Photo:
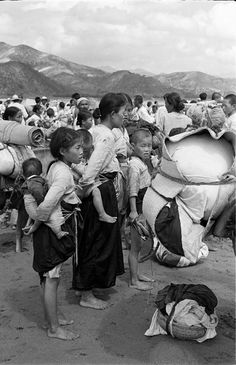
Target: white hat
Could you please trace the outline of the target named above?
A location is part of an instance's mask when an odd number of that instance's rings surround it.
[[[19,100],[19,98],[17,94],[14,94],[11,99],[13,101]]]
[[[47,99],[47,97],[46,96],[42,96],[41,101],[43,99]]]

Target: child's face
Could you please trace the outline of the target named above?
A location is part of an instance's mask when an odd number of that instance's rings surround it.
[[[88,119],[82,122],[82,126],[86,129],[88,130],[92,127],[93,123],[93,119],[92,118],[88,118]]]
[[[81,141],[78,141],[73,145],[67,149],[62,148],[60,152],[63,157],[63,161],[66,163],[70,164],[74,163],[76,164],[80,163],[83,157],[83,150],[82,146]]]
[[[138,156],[139,157],[144,160],[149,158],[152,150],[152,137],[150,136],[151,137],[147,136],[149,137],[145,137],[139,140],[138,140],[136,144],[134,144],[134,154]]]
[[[13,120],[19,123],[23,122],[22,121],[22,119],[23,115],[21,111],[18,111]]]

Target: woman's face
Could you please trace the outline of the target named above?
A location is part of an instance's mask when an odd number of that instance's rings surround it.
[[[117,113],[115,112],[112,113],[111,124],[112,122],[112,128],[120,128],[123,124],[124,120],[124,116],[126,107],[125,105],[121,107],[120,107],[119,111]]]
[[[12,119],[12,120],[17,122],[20,123],[22,122],[22,119],[23,115],[21,111],[18,111]]]
[[[82,100],[79,104],[78,106],[79,110],[83,111],[84,110],[88,110],[89,108],[89,102],[86,100]]]
[[[77,164],[80,163],[83,157],[83,150],[82,146],[81,141],[76,141],[72,146],[66,149],[64,148],[62,148],[60,152],[63,157],[63,161],[67,164],[70,165],[73,163]]]

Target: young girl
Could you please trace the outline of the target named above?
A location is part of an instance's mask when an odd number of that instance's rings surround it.
[[[64,340],[73,340],[79,336],[65,329],[61,326],[73,323],[59,314],[57,308],[57,292],[59,281],[61,267],[63,262],[73,255],[75,248],[75,239],[74,235],[75,229],[75,211],[80,201],[75,192],[75,187],[72,173],[70,167],[72,163],[79,163],[83,155],[80,133],[65,127],[60,127],[52,135],[50,146],[50,150],[52,155],[56,160],[52,162],[48,171],[47,177],[49,189],[43,201],[37,208],[37,219],[41,221],[47,221],[53,209],[60,203],[68,218],[62,228],[70,234],[59,239],[47,225],[41,224],[37,230],[33,233],[33,244],[34,250],[33,267],[39,274],[42,286],[42,293],[45,318],[48,323],[47,336]]]
[[[124,268],[119,225],[118,221],[111,224],[100,221],[96,210],[94,206],[92,194],[83,200],[82,209],[82,213],[84,220],[83,230],[82,230],[78,247],[78,266],[74,262],[73,283],[74,289],[81,291],[80,305],[86,307],[97,309],[106,309],[107,303],[97,298],[93,289],[98,288],[108,288],[115,285],[116,276],[124,272]],[[113,93],[109,93],[102,98],[99,107],[101,114],[101,123],[93,128],[94,150],[88,162],[88,165],[80,182],[83,187],[92,185],[97,177],[102,178],[104,182],[98,187],[101,193],[103,205],[106,212],[113,217],[118,215],[118,210],[116,196],[113,181],[119,169],[119,165],[115,155],[115,141],[112,129],[116,127],[119,128],[122,124],[126,101],[123,96]]]

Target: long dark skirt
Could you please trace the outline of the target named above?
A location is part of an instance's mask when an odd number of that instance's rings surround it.
[[[63,231],[69,232],[69,235],[62,237],[60,240],[47,225],[41,224],[39,228],[33,233],[33,246],[34,250],[33,265],[33,269],[38,273],[42,274],[51,270],[56,266],[65,261],[74,254],[75,250],[75,224],[74,215],[71,215],[61,227]],[[68,204],[62,201],[63,208],[73,211],[75,207],[74,205]]]
[[[73,288],[80,290],[90,290],[94,288],[108,288],[115,285],[116,280],[116,276],[124,273],[124,268],[120,229],[118,219],[116,223],[112,224],[99,221],[97,212],[93,204],[92,195],[83,200],[82,207],[82,214],[84,221],[83,229],[80,235],[78,250],[78,265],[73,262]],[[116,197],[113,182],[110,180],[99,186],[99,187],[106,213],[112,216],[118,216],[118,210]]]

